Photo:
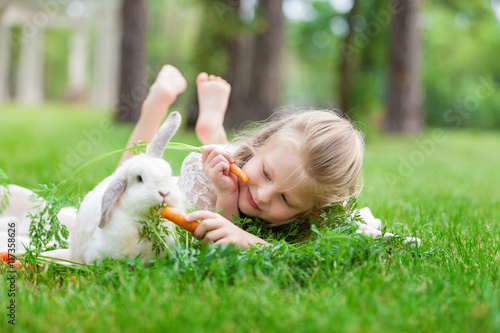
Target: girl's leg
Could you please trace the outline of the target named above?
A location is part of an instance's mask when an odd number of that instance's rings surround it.
[[[143,141],[149,143],[160,126],[162,121],[165,117],[169,107],[176,99],[178,95],[186,89],[186,81],[178,69],[170,65],[164,65],[160,71],[155,81],[151,87],[145,101],[142,106],[140,117],[127,143],[127,147],[131,147],[134,142]],[[120,165],[127,159],[133,156],[132,152],[124,152],[119,164]]]
[[[229,98],[231,87],[225,80],[219,77],[205,73],[200,73],[196,79],[199,105],[199,113],[195,129],[198,138],[203,145],[214,144],[223,144],[228,143],[227,136],[223,124]]]

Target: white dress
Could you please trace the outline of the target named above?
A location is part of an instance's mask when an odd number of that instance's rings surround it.
[[[0,216],[0,252],[6,252],[8,249],[8,244],[12,244],[12,235],[14,235],[16,253],[21,253],[25,252],[24,246],[29,246],[29,228],[30,220],[27,216],[36,212],[36,206],[45,202],[41,199],[37,198],[34,203],[31,199],[34,193],[30,190],[16,185],[9,185],[8,190],[10,193],[8,197],[9,203]],[[180,175],[178,178],[178,184],[184,196],[184,206],[186,210],[196,208],[199,210],[215,210],[216,196],[215,190],[208,178],[204,174],[202,170],[201,154],[196,153],[192,153],[185,158],[182,164]],[[395,235],[388,233],[381,233],[381,220],[375,218],[368,207],[357,210],[365,223],[358,223],[358,233],[363,233],[374,238],[381,236],[389,237]],[[77,210],[72,207],[66,207],[61,210],[58,215],[59,221],[66,226],[70,234],[76,221]],[[5,200],[6,188],[0,188],[0,208],[1,206],[1,200]],[[419,246],[421,241],[417,238],[411,238],[407,237],[407,242],[411,242]],[[227,146],[229,152],[235,148]]]
[[[190,153],[184,160],[181,167],[180,178],[179,176],[178,184],[184,196],[183,208],[190,209],[196,208],[199,210],[212,210],[215,208],[216,198],[216,192],[209,179],[205,175],[202,170],[201,154],[195,153]]]

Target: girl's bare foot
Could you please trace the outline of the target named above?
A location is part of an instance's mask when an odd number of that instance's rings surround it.
[[[213,75],[209,75],[203,72],[199,74],[196,80],[199,105],[199,113],[195,129],[198,138],[203,145],[212,144],[223,144],[228,142],[226,134],[223,126],[224,118],[229,98],[231,87],[224,79]]]
[[[147,113],[151,112],[156,113],[161,111],[166,112],[168,107],[174,102],[179,94],[185,91],[187,84],[185,79],[177,68],[171,65],[164,65],[157,76],[156,80],[151,87],[144,103],[142,111]]]

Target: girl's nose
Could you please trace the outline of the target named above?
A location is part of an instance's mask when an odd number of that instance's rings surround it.
[[[272,188],[268,187],[262,187],[257,191],[258,195],[258,199],[259,203],[266,204],[270,202],[272,198]]]

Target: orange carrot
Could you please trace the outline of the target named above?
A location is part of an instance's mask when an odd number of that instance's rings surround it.
[[[19,262],[16,262],[13,267],[14,267],[15,270],[19,270],[23,269],[23,265]],[[27,268],[27,263],[26,266]]]
[[[248,177],[242,170],[242,169],[233,162],[233,163],[230,164],[230,171],[238,177],[245,183],[248,181]]]
[[[163,209],[161,213],[160,213],[162,217],[172,222],[173,222],[182,228],[190,232],[194,232],[197,227],[198,227],[199,223],[200,222],[195,221],[191,222],[186,221],[186,216],[188,215],[184,213],[167,206]]]
[[[34,273],[35,271],[35,270],[33,266],[26,263],[24,263],[24,264],[19,261],[16,261],[16,262],[10,265],[10,269],[13,270],[23,270],[28,271],[26,270],[31,269]],[[40,264],[39,266],[41,266]]]
[[[0,262],[3,262],[8,263],[9,261],[9,256],[10,256],[14,257],[15,260],[15,257],[12,255],[11,255],[7,252],[0,252]]]

